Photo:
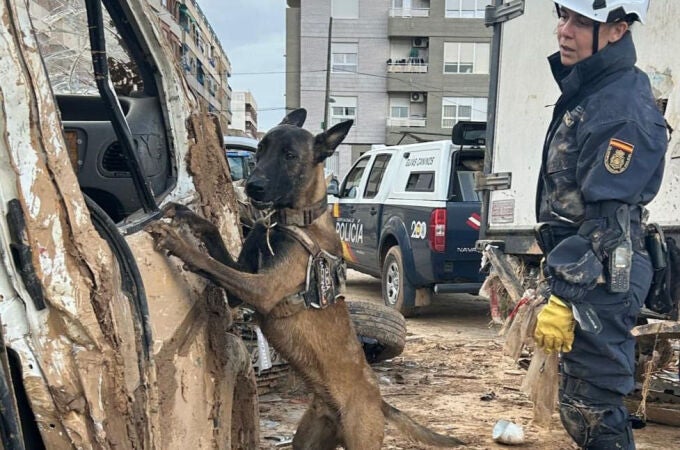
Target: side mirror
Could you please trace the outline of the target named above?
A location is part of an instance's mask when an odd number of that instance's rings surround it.
[[[339,182],[336,178],[332,178],[328,184],[327,189],[327,193],[328,195],[332,195],[338,197],[339,195]]]
[[[468,121],[458,121],[452,130],[452,140],[453,144],[463,146],[485,146],[486,142],[486,122]]]

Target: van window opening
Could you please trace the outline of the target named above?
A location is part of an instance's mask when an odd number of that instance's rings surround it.
[[[407,181],[405,190],[408,192],[434,192],[435,173],[431,171],[426,172],[414,172],[410,174]]]
[[[382,180],[389,161],[392,155],[385,154],[377,156],[369,174],[369,178],[364,193],[364,198],[374,198],[379,191]]]

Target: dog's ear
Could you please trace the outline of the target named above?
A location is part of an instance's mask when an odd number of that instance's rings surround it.
[[[340,143],[344,140],[350,129],[353,124],[353,120],[347,120],[335,125],[326,131],[315,136],[314,148],[317,158],[317,163],[323,162],[327,158],[331,156]]]
[[[300,108],[294,110],[285,116],[280,123],[280,125],[293,125],[298,127],[302,127],[306,119],[307,112],[304,108]]]

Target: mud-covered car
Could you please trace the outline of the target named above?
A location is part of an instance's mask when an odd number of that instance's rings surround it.
[[[228,161],[232,179],[234,182],[247,179],[254,168],[255,164],[255,153],[257,150],[258,140],[249,137],[233,136],[224,136],[224,146]]]
[[[2,323],[2,363],[0,367],[1,437],[3,448],[94,449],[124,449],[257,448],[259,444],[255,380],[248,352],[239,336],[230,333],[231,314],[225,293],[185,270],[179,261],[155,250],[145,226],[161,216],[163,206],[171,201],[185,204],[217,225],[233,253],[240,247],[237,208],[217,119],[204,112],[191,93],[146,0],[9,1],[0,2],[0,192],[0,319]]]

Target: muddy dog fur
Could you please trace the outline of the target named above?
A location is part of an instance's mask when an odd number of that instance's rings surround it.
[[[349,450],[378,450],[383,443],[385,419],[390,421],[411,440],[438,447],[453,447],[463,444],[461,440],[436,433],[418,424],[402,412],[383,401],[376,380],[357,339],[345,302],[340,300],[324,309],[302,309],[291,315],[284,310],[289,306],[282,300],[301,291],[305,284],[309,253],[300,243],[277,226],[268,227],[260,223],[249,233],[237,262],[230,256],[215,227],[185,207],[171,205],[166,211],[166,217],[172,217],[172,225],[159,220],[147,229],[156,239],[157,248],[181,259],[188,268],[210,279],[228,292],[231,303],[237,299],[253,307],[258,313],[259,324],[267,339],[305,381],[314,398],[299,424],[293,440],[295,450],[331,450],[341,446]],[[256,166],[245,188],[255,205],[278,210],[303,210],[318,204],[325,205],[326,187],[323,169],[323,161],[332,154],[348,133],[353,121],[343,122],[316,136],[301,128],[307,115],[303,108],[292,112],[263,137],[257,152]],[[321,248],[334,255],[341,256],[341,244],[328,208],[322,208],[317,218],[303,229]],[[185,240],[178,231],[186,227],[204,244],[210,256]]]

